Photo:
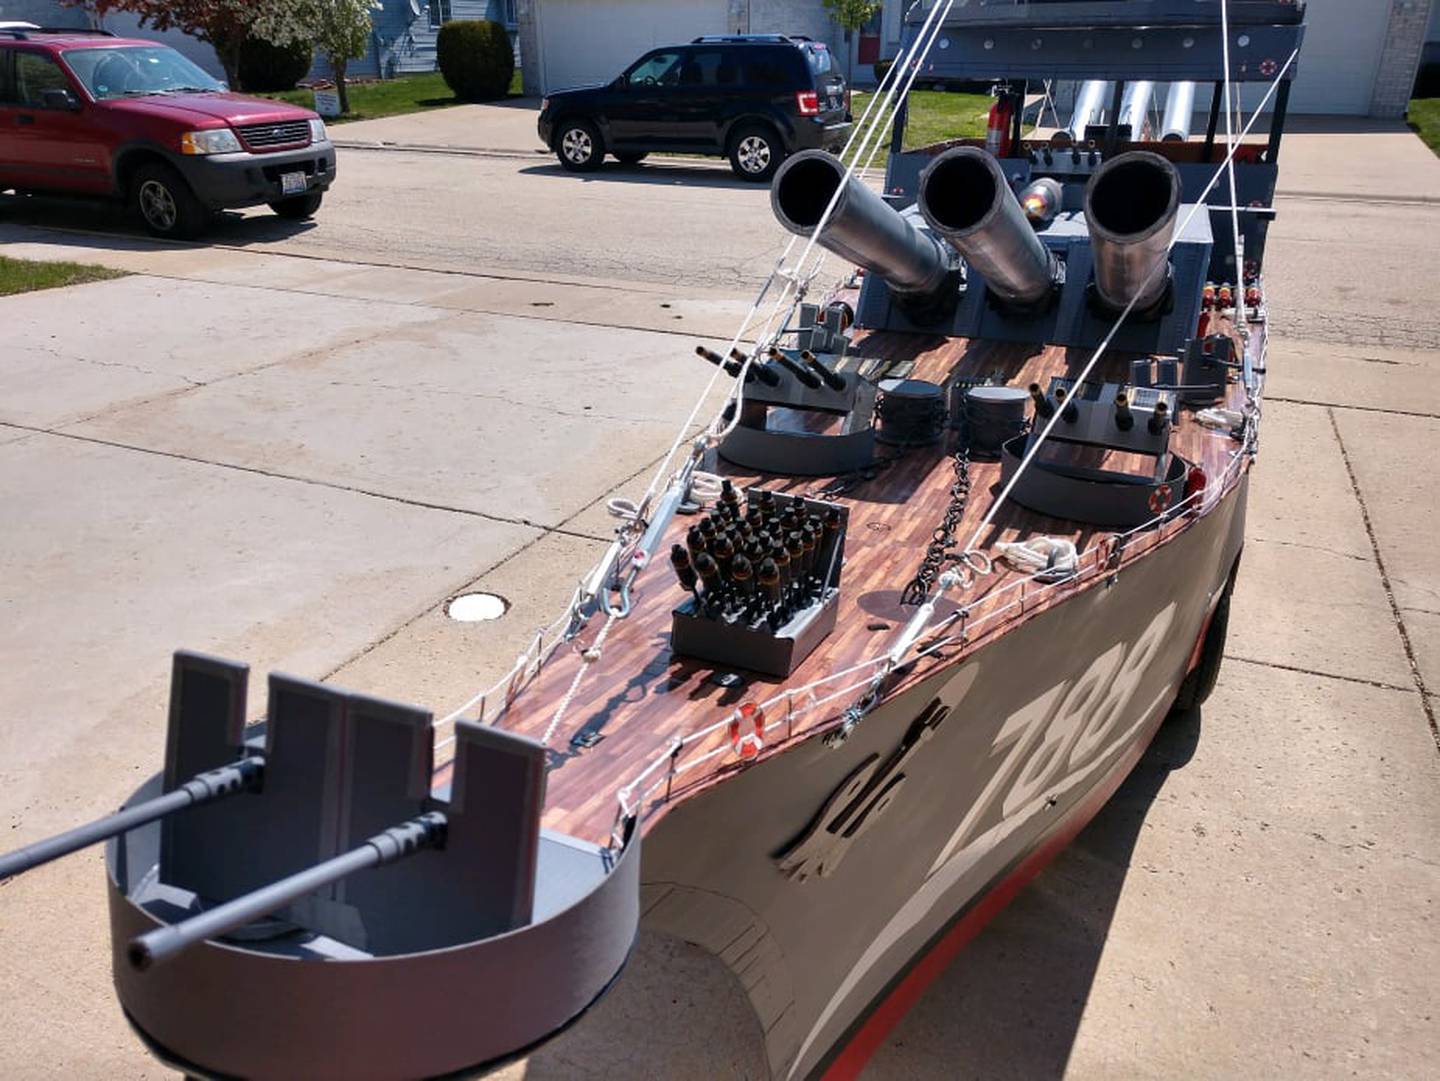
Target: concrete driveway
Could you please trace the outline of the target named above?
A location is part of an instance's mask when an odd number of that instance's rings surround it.
[[[763,192],[702,164],[606,170],[589,180],[481,147],[479,151],[344,150],[340,183],[314,227],[296,231],[258,213],[232,217],[209,245],[153,246],[101,211],[10,205],[0,210],[5,254],[90,259],[139,272],[124,280],[0,301],[0,497],[9,511],[0,539],[0,806],[8,848],[113,806],[159,763],[168,651],[183,645],[446,709],[505,666],[523,637],[552,614],[608,532],[604,497],[639,487],[710,371],[690,354],[695,340],[728,334],[782,246]],[[1292,139],[1270,258],[1275,333],[1264,452],[1254,481],[1246,558],[1220,690],[1200,714],[1170,726],[1096,823],[933,986],[871,1064],[873,1078],[1190,1076],[1431,1077],[1440,1072],[1435,1002],[1440,996],[1440,758],[1433,691],[1440,686],[1440,579],[1430,550],[1435,506],[1425,479],[1440,442],[1440,322],[1428,295],[1439,270],[1440,163],[1394,129]],[[2,1077],[161,1077],[127,1031],[110,994],[99,859],[93,852],[0,887]],[[695,949],[645,936],[622,984],[570,1033],[503,1073],[512,1078],[763,1077],[758,1038],[735,983]],[[462,626],[444,619],[444,601],[466,588],[496,589],[515,603],[500,623]],[[417,120],[424,145],[441,145],[454,109]]]

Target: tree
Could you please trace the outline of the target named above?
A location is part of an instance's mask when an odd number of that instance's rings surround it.
[[[823,0],[823,5],[830,13],[831,17],[845,32],[845,39],[847,46],[853,33],[863,28],[883,7],[883,0]],[[847,70],[850,65],[850,50],[846,48]]]
[[[261,37],[279,46],[304,39],[304,28],[297,20],[297,4],[283,0],[65,0],[72,4],[83,4],[101,17],[112,11],[123,11],[139,15],[143,25],[162,32],[174,28],[207,42],[215,49],[230,85],[239,87],[239,54],[241,45],[252,35]]]
[[[326,57],[332,70],[342,112],[349,112],[346,72],[349,60],[363,58],[367,52],[371,27],[371,13],[383,8],[379,0],[293,0],[294,18],[309,42]]]

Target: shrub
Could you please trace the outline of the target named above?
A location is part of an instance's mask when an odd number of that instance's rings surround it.
[[[458,98],[468,101],[483,101],[506,96],[514,73],[514,55],[510,38],[502,24],[492,21],[452,21],[441,26],[437,41],[437,61],[445,82]]]
[[[879,60],[873,64],[873,71],[877,84],[882,84],[894,63],[893,59]]]
[[[242,88],[252,92],[275,92],[293,90],[299,80],[308,74],[312,66],[313,52],[309,43],[295,43],[281,47],[251,36],[244,41],[239,51],[239,75]]]

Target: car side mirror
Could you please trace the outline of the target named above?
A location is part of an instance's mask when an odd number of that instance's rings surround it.
[[[53,88],[44,90],[41,95],[41,105],[47,109],[74,112],[80,110],[81,104],[78,98],[69,88]]]
[[[613,89],[621,90],[627,90],[629,85],[627,78],[623,74],[618,76],[611,85]]]

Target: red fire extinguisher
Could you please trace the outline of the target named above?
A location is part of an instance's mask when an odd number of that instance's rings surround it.
[[[989,113],[986,136],[986,149],[997,158],[1007,157],[1011,150],[1012,133],[1011,128],[1014,115],[1012,97],[1007,89],[1002,88],[999,92],[996,100]]]

